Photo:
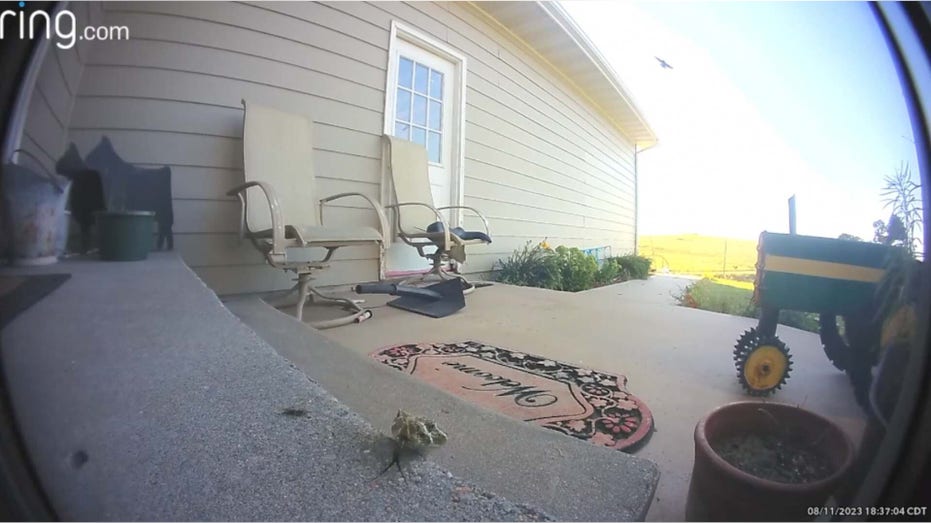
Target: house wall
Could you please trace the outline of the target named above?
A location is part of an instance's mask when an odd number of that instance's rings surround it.
[[[615,254],[633,250],[633,146],[551,69],[468,4],[450,3],[145,3],[105,3],[105,24],[129,26],[130,41],[98,43],[86,66],[69,126],[69,134],[84,155],[105,133],[125,160],[145,166],[170,165],[173,175],[175,245],[187,263],[219,294],[286,288],[292,281],[281,272],[267,267],[250,245],[237,242],[238,202],[223,193],[242,181],[241,134],[241,98],[311,115],[315,119],[316,173],[320,195],[353,190],[378,198],[389,31],[392,19],[410,25],[462,51],[468,58],[465,136],[465,204],[484,210],[491,222],[494,244],[470,249],[468,271],[486,271],[528,240],[583,247],[610,245]],[[377,273],[376,249],[359,247],[337,250],[331,270],[320,272],[319,285],[373,279]],[[359,201],[344,200],[328,211],[327,219],[375,225],[375,216]],[[467,217],[466,226],[477,225]]]
[[[40,161],[43,167],[53,171],[55,162],[61,156],[67,145],[68,127],[85,64],[92,53],[93,41],[79,40],[69,49],[60,49],[52,39],[49,44],[30,97],[19,147],[31,153]],[[103,17],[100,2],[76,2],[65,6],[75,15],[77,27],[100,24]],[[34,159],[23,157],[17,161],[28,166]]]

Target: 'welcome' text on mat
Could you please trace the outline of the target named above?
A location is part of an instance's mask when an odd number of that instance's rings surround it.
[[[627,377],[579,367],[545,358],[500,348],[472,341],[453,343],[426,343],[399,345],[379,350],[372,354],[375,359],[459,397],[515,418],[534,423],[598,445],[629,451],[645,440],[652,430],[652,416],[647,407],[626,389]]]

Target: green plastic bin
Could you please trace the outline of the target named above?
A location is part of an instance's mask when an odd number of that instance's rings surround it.
[[[99,251],[101,259],[109,261],[136,261],[146,259],[153,246],[154,212],[144,211],[101,211],[96,213],[99,244]]]

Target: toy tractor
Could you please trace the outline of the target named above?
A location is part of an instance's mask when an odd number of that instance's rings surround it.
[[[749,394],[759,396],[771,394],[784,385],[792,368],[792,359],[788,348],[775,334],[781,310],[794,310],[819,314],[821,340],[825,353],[835,367],[847,373],[853,385],[857,401],[865,407],[871,379],[871,370],[878,358],[882,320],[877,289],[885,273],[884,267],[895,247],[871,243],[789,234],[762,232],[759,242],[753,301],[760,307],[759,323],[740,337],[735,347],[734,358],[739,382]],[[843,318],[843,330],[838,327],[837,317]]]

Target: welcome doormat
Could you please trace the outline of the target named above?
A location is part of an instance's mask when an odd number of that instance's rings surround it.
[[[378,350],[372,354],[375,359],[448,392],[506,415],[533,423],[594,444],[630,452],[646,441],[652,431],[653,419],[648,407],[626,389],[627,377],[579,367],[550,359],[512,351],[473,341],[453,343],[405,344]]]
[[[70,278],[70,274],[47,274],[43,275],[13,276],[0,276],[0,330],[17,316],[49,294]]]

